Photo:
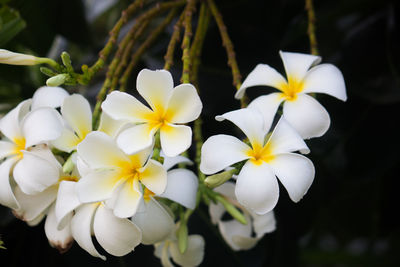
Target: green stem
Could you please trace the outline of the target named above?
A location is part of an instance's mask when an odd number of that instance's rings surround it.
[[[319,55],[318,51],[316,35],[315,23],[316,19],[313,4],[313,0],[305,0],[305,8],[307,12],[308,20],[308,29],[307,31],[310,43],[310,50],[311,54],[315,55]]]
[[[164,68],[165,70],[169,70],[173,64],[174,53],[176,45],[180,38],[180,29],[182,25],[185,13],[183,12],[180,17],[178,21],[176,22],[174,26],[174,30],[167,48],[167,51],[164,57],[165,63]]]
[[[218,26],[222,41],[227,53],[228,60],[228,64],[231,68],[233,79],[233,84],[238,91],[241,86],[241,76],[237,62],[233,44],[230,38],[223,20],[222,16],[213,0],[207,0],[209,6],[212,14]],[[246,98],[243,97],[241,100],[241,106],[244,107],[247,105]]]
[[[187,5],[184,11],[185,15],[183,24],[185,29],[184,35],[181,47],[183,52],[182,51],[183,71],[182,69],[181,83],[190,83],[190,68],[191,64],[190,49],[190,42],[192,34],[192,16],[195,9],[196,1],[197,0],[187,0]]]
[[[178,10],[177,8],[174,8],[168,15],[164,20],[148,37],[141,45],[132,56],[129,64],[125,70],[119,81],[120,86],[120,90],[124,90],[126,89],[126,85],[133,69],[139,61],[139,60],[142,55],[155,41],[159,35],[163,32],[166,27],[172,20],[175,17]],[[176,1],[172,3],[175,3],[174,7],[181,5],[185,3],[185,1]]]

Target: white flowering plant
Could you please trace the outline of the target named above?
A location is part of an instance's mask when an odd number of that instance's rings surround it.
[[[345,102],[347,97],[344,79],[339,69],[331,64],[319,64],[322,58],[315,54],[279,51],[286,73],[286,78],[265,63],[257,65],[242,82],[232,43],[217,5],[212,1],[181,0],[167,1],[152,5],[143,0],[136,0],[129,5],[110,33],[110,37],[93,66],[82,65],[81,72],[76,72],[66,51],[61,54],[62,64],[50,58],[42,58],[0,49],[0,63],[15,65],[43,65],[40,70],[49,77],[45,86],[38,88],[32,98],[23,101],[13,108],[0,119],[0,204],[10,209],[17,218],[34,227],[44,220],[45,233],[50,245],[64,253],[75,243],[92,256],[106,261],[108,255],[120,257],[132,252],[138,245],[153,245],[155,255],[163,266],[197,266],[202,263],[207,242],[201,235],[191,233],[190,223],[194,214],[206,206],[209,211],[208,221],[215,225],[226,245],[235,251],[250,249],[279,226],[275,218],[274,209],[279,200],[280,182],[293,202],[298,203],[312,187],[313,179],[319,179],[313,163],[306,155],[312,155],[306,141],[311,138],[322,137],[329,130],[330,120],[328,112],[316,99],[315,93],[325,93]],[[221,133],[204,139],[202,124],[204,111],[213,113],[202,100],[203,92],[198,79],[200,57],[211,17],[215,19],[226,50],[236,92],[227,90],[225,96],[242,100],[234,110],[224,110],[223,114],[212,114],[217,121],[230,121],[242,131],[237,137]],[[143,68],[136,76],[132,74],[140,58],[169,24],[175,24],[166,52],[164,67],[155,69]],[[85,89],[102,69],[108,69],[94,107],[85,97]],[[182,29],[182,65],[180,82],[174,79],[170,71]],[[274,87],[280,91],[253,98],[246,96],[246,89],[254,86]],[[135,20],[128,32],[119,39],[122,27],[135,15]],[[164,18],[149,33],[144,30],[157,18]],[[132,93],[127,92],[129,76],[137,83]],[[84,94],[73,93],[78,85]]]

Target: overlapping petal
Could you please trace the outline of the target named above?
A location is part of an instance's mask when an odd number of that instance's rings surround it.
[[[77,94],[73,94],[73,95],[66,97],[63,103],[61,108],[61,112],[63,117],[78,136],[82,139],[92,130],[92,114],[89,102],[81,95]]]
[[[283,115],[286,120],[290,123],[302,137],[304,139],[308,139],[314,137],[319,137],[323,135],[328,129],[330,125],[330,118],[328,113],[324,107],[316,100],[312,97],[305,94],[301,94],[297,96],[297,101],[286,101],[283,106]]]
[[[146,117],[153,112],[147,107],[131,95],[126,93],[117,91],[113,91],[108,95],[104,101],[101,106],[103,111],[108,115],[115,120],[125,120],[134,123],[142,123],[147,121]]]
[[[102,247],[109,253],[115,256],[121,256],[125,255],[134,250],[135,247],[140,244],[142,237],[141,230],[131,221],[127,219],[122,219],[115,216],[111,210],[107,208],[103,205],[100,205],[97,210],[94,217],[93,224],[93,230],[97,240]]]
[[[58,224],[55,213],[55,208],[54,203],[50,208],[46,219],[44,229],[45,227],[45,233],[48,239],[51,246],[59,250],[60,254],[65,252],[72,246],[73,242],[73,238],[71,232],[70,225],[68,225],[62,229],[60,230],[57,228]]]
[[[199,235],[190,235],[188,238],[188,245],[186,251],[182,254],[179,250],[177,242],[171,243],[169,250],[173,260],[178,264],[182,266],[198,266],[202,262],[204,255],[204,249],[205,243],[203,237]]]
[[[262,85],[269,86],[280,89],[281,85],[286,83],[285,78],[273,68],[268,65],[264,64],[258,64],[254,70],[247,76],[240,88],[235,94],[235,98],[238,99],[242,98],[245,93],[245,90],[249,87]]]
[[[191,171],[184,169],[175,169],[168,172],[168,181],[164,192],[158,196],[167,198],[176,202],[190,209],[194,209],[196,204],[196,194],[198,186],[198,180],[196,175]]]
[[[165,190],[167,183],[167,173],[163,166],[158,162],[151,159],[150,159],[144,168],[140,173],[140,180],[147,188],[153,192],[158,195],[163,193]]]
[[[250,141],[253,145],[257,144],[262,146],[264,142],[264,138],[266,133],[264,126],[264,120],[260,112],[253,109],[245,108],[243,109],[235,110],[216,117],[216,120],[219,121],[226,119],[230,121],[240,128]]]
[[[0,164],[0,204],[9,207],[13,209],[18,209],[19,207],[18,201],[16,199],[14,195],[12,186],[11,185],[10,176],[12,169],[13,165],[18,161],[18,157],[11,157]]]
[[[249,160],[243,167],[239,174],[235,189],[235,193],[238,201],[244,206],[252,210],[258,214],[264,214],[272,210],[277,203],[279,195],[279,188],[277,180],[269,165],[264,163],[258,165],[254,164]]]
[[[140,94],[147,102],[152,108],[153,110],[162,111],[164,110],[168,103],[172,94],[173,88],[173,79],[169,71],[163,70],[158,70],[154,71],[146,69],[144,69],[138,73],[136,85],[137,89]]]
[[[291,77],[298,80],[302,80],[305,76],[312,65],[317,64],[321,61],[321,57],[307,54],[279,51],[280,55],[282,59],[284,66],[288,79]]]
[[[251,148],[238,139],[232,136],[226,135],[215,135],[206,140],[202,147],[201,155],[201,159],[200,170],[205,174],[212,174],[222,170],[231,165],[251,157],[246,152]]]
[[[160,130],[160,136],[161,146],[166,156],[172,157],[176,156],[184,151],[189,148],[192,142],[192,131],[189,126],[181,125],[168,124],[163,126]]]
[[[312,68],[307,74],[304,79],[304,88],[303,93],[324,93],[330,95],[339,99],[343,101],[347,101],[347,96],[346,91],[345,84],[343,76],[341,72],[338,68],[331,64],[322,64]]]
[[[98,129],[98,131],[104,132],[105,133],[110,136],[110,137],[115,138],[127,123],[126,121],[122,120],[115,120],[110,117],[107,113],[103,112],[101,114],[100,123]]]
[[[257,110],[261,113],[264,120],[264,132],[269,132],[270,129],[275,117],[275,115],[280,105],[284,99],[281,93],[272,93],[270,94],[261,96],[252,101],[248,106],[249,109],[255,109]]]
[[[152,198],[145,203],[145,212],[138,212],[132,217],[132,221],[141,229],[142,233],[142,243],[146,245],[153,244],[162,241],[168,237],[174,229],[175,225],[173,220],[169,213],[155,200]]]
[[[31,109],[34,110],[41,107],[46,107],[57,108],[61,106],[65,98],[69,95],[67,91],[60,87],[55,87],[43,86],[36,90],[32,98],[32,102]]]
[[[51,142],[53,146],[62,151],[64,151],[70,153],[74,150],[75,150],[77,146],[81,141],[81,140],[73,131],[68,128],[64,128],[62,131],[61,136],[55,140]]]
[[[31,103],[31,99],[28,99],[18,104],[18,106],[13,109],[9,112],[2,118],[0,120],[0,130],[9,140],[19,139],[23,137],[23,134],[20,125],[20,123],[25,116],[29,111],[29,110]]]
[[[16,145],[14,143],[6,141],[0,141],[0,160],[11,155],[15,154]]]
[[[122,184],[120,189],[116,192],[114,197],[116,198],[113,204],[114,215],[121,218],[125,218],[133,216],[136,212],[142,199],[142,194],[139,188],[138,180],[131,179]]]
[[[158,129],[147,123],[142,124],[136,125],[125,130],[120,133],[117,138],[117,143],[120,148],[127,154],[133,154],[152,146],[154,142],[154,135]]]
[[[301,155],[292,153],[285,153],[276,156],[273,160],[269,163],[274,172],[277,176],[288,192],[290,197],[292,201],[296,202],[300,201],[302,197],[306,194],[312,183],[315,175],[315,170],[312,162],[307,158]]]
[[[70,181],[64,181],[60,182],[58,191],[57,198],[55,205],[55,216],[58,224],[56,229],[60,230],[67,226],[72,215],[74,209],[81,205],[81,203],[75,190],[76,182]]]
[[[168,105],[166,116],[167,120],[173,123],[187,123],[197,119],[201,112],[202,108],[202,103],[196,89],[193,85],[189,84],[181,84],[174,88],[170,99]]]

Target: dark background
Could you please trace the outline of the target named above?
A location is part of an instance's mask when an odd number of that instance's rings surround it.
[[[318,99],[330,113],[332,124],[325,136],[308,142],[316,169],[316,177],[307,195],[298,204],[292,203],[283,187],[275,212],[277,220],[277,230],[263,238],[255,248],[249,251],[234,253],[222,243],[215,228],[208,224],[206,206],[192,216],[189,226],[190,232],[202,234],[206,241],[205,257],[202,266],[400,266],[400,253],[398,207],[400,130],[398,126],[400,111],[400,55],[399,2],[394,0],[326,0],[315,2],[318,47],[324,63],[333,63],[344,73],[349,101],[344,103],[330,96],[318,95]],[[217,1],[234,44],[240,69],[244,78],[259,63],[269,64],[284,73],[278,50],[308,53],[307,18],[303,1],[221,1]],[[83,2],[77,0],[61,1],[29,1],[15,0],[6,4],[18,11],[26,26],[0,48],[32,53],[41,56],[46,56],[56,36],[64,36],[65,40],[60,49],[69,51],[77,70],[81,64],[91,64],[104,44],[105,38],[128,1],[119,1],[94,20],[86,20]],[[90,256],[76,244],[66,253],[62,255],[48,245],[42,224],[32,228],[14,218],[8,209],[0,206],[0,234],[8,250],[0,250],[0,266],[160,266],[159,260],[152,255],[152,246],[138,246],[133,253],[121,258],[109,256],[106,262]],[[214,122],[214,116],[239,107],[239,103],[233,97],[235,91],[217,27],[212,20],[205,42],[200,71],[200,87],[204,108],[203,112],[205,137],[219,133],[234,133],[232,125]],[[12,107],[1,105],[8,102],[13,105],[31,96],[36,89],[45,83],[45,76],[40,73],[38,67],[20,67],[0,65],[0,108],[4,111]],[[132,75],[130,88],[134,89],[135,76],[141,68],[161,69],[171,27],[145,56]],[[93,101],[104,77],[101,72],[87,88],[67,87],[71,92],[82,92]],[[177,83],[181,72],[180,52],[177,52],[173,72]],[[248,90],[251,99],[267,91],[261,88]]]

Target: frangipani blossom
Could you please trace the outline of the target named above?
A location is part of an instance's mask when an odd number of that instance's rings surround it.
[[[217,224],[220,232],[222,236],[230,247],[234,250],[248,250],[255,246],[260,239],[267,233],[273,232],[276,228],[276,222],[273,210],[263,215],[258,215],[242,206],[237,202],[235,194],[235,184],[231,182],[227,182],[213,190],[221,194],[230,202],[243,211],[248,223],[244,225],[234,219],[226,221],[221,220],[225,211],[225,209],[221,203],[214,204],[210,202],[209,211],[212,223]],[[253,231],[255,232],[255,237],[251,236]]]
[[[88,133],[92,132],[92,114],[89,102],[81,95],[77,94],[73,94],[65,98],[61,106],[61,113],[65,123],[59,130],[62,131],[62,135],[56,140],[51,143],[58,149],[69,153],[75,150],[78,144],[85,138]],[[98,130],[106,133],[110,136],[114,138],[125,123],[122,121],[115,121],[110,118],[104,113],[102,113]]]
[[[151,108],[149,108],[134,97],[126,93],[115,91],[108,95],[102,106],[103,111],[115,120],[126,120],[136,125],[121,132],[117,139],[118,146],[128,154],[132,154],[152,146],[154,142],[154,136],[159,129],[160,135],[161,147],[166,155],[172,157],[177,155],[188,149],[191,144],[192,136],[191,128],[182,124],[188,123],[196,119],[202,111],[202,104],[194,86],[190,84],[183,84],[173,87],[173,80],[171,74],[165,70],[161,70],[153,71],[145,69],[138,74],[137,81],[137,89],[140,95],[144,98]]]
[[[265,64],[259,64],[247,77],[238,91],[235,96],[238,99],[242,98],[245,92],[248,87],[263,85],[273,87],[281,91],[278,93],[272,93],[264,96],[260,96],[250,103],[249,108],[256,108],[263,114],[265,121],[265,126],[269,129],[279,105],[283,102],[283,116],[300,134],[305,139],[322,136],[328,129],[330,125],[330,118],[328,113],[322,105],[314,98],[307,94],[314,93],[324,93],[335,97],[343,101],[347,99],[345,84],[342,74],[338,68],[331,64],[322,64],[312,67],[321,61],[320,57],[311,55],[296,53],[284,52],[280,51],[286,73],[286,79],[274,69]]]
[[[198,181],[197,177],[192,171],[185,169],[174,169],[167,172],[168,180],[165,191],[160,195],[155,194],[146,188],[143,195],[144,203],[143,201],[144,207],[136,212],[136,214],[132,217],[132,221],[142,230],[142,244],[154,244],[164,240],[174,231],[175,226],[174,221],[168,208],[157,201],[158,198],[167,198],[182,205],[190,209],[194,209],[196,204],[196,196],[198,185]],[[178,156],[173,158],[165,157],[163,166],[169,169],[175,165],[182,162],[191,163],[186,157]]]
[[[172,267],[176,266],[171,262],[171,256],[173,261],[177,264],[181,266],[196,266],[200,265],[203,260],[204,254],[204,250],[205,242],[202,236],[198,235],[188,235],[188,243],[186,251],[182,254],[180,253],[177,239],[175,233],[171,233],[170,238],[162,242],[155,244],[155,250],[154,255],[160,259],[163,267]]]
[[[216,135],[211,137],[203,144],[201,158],[200,170],[206,174],[213,174],[222,170],[231,165],[241,161],[246,161],[237,178],[235,193],[237,199],[240,204],[260,215],[265,214],[274,208],[279,198],[279,188],[276,175],[288,192],[292,201],[297,202],[302,198],[312,184],[315,172],[313,164],[309,159],[299,154],[290,153],[296,151],[309,151],[303,140],[284,118],[280,119],[273,132],[266,142],[264,141],[267,133],[263,124],[263,118],[258,111],[250,109],[240,109],[217,116],[217,121],[226,119],[232,122],[242,130],[250,141],[251,147],[233,136],[223,135]]]
[[[88,174],[83,175],[77,186],[77,190],[80,201],[84,203],[95,202],[107,200],[106,205],[114,210],[115,215],[122,218],[130,217],[134,215],[142,199],[142,184],[151,191],[157,194],[163,193],[166,187],[167,181],[167,172],[160,163],[149,158],[151,150],[144,150],[132,155],[127,155],[120,149],[112,138],[102,132],[95,131],[88,134],[84,140],[78,145],[77,150],[78,155],[91,170]]]
[[[30,99],[22,102],[7,114],[0,120],[0,131],[5,137],[0,143],[0,180],[0,204],[7,206],[13,209],[19,209],[18,203],[14,196],[13,189],[13,179],[23,192],[27,194],[35,194],[41,192],[54,183],[48,176],[31,175],[26,170],[30,165],[35,166],[34,173],[46,173],[48,167],[44,161],[38,160],[32,155],[43,150],[48,150],[46,143],[59,137],[61,132],[53,129],[59,127],[62,123],[61,117],[54,109],[43,106],[30,111],[32,100]]]

